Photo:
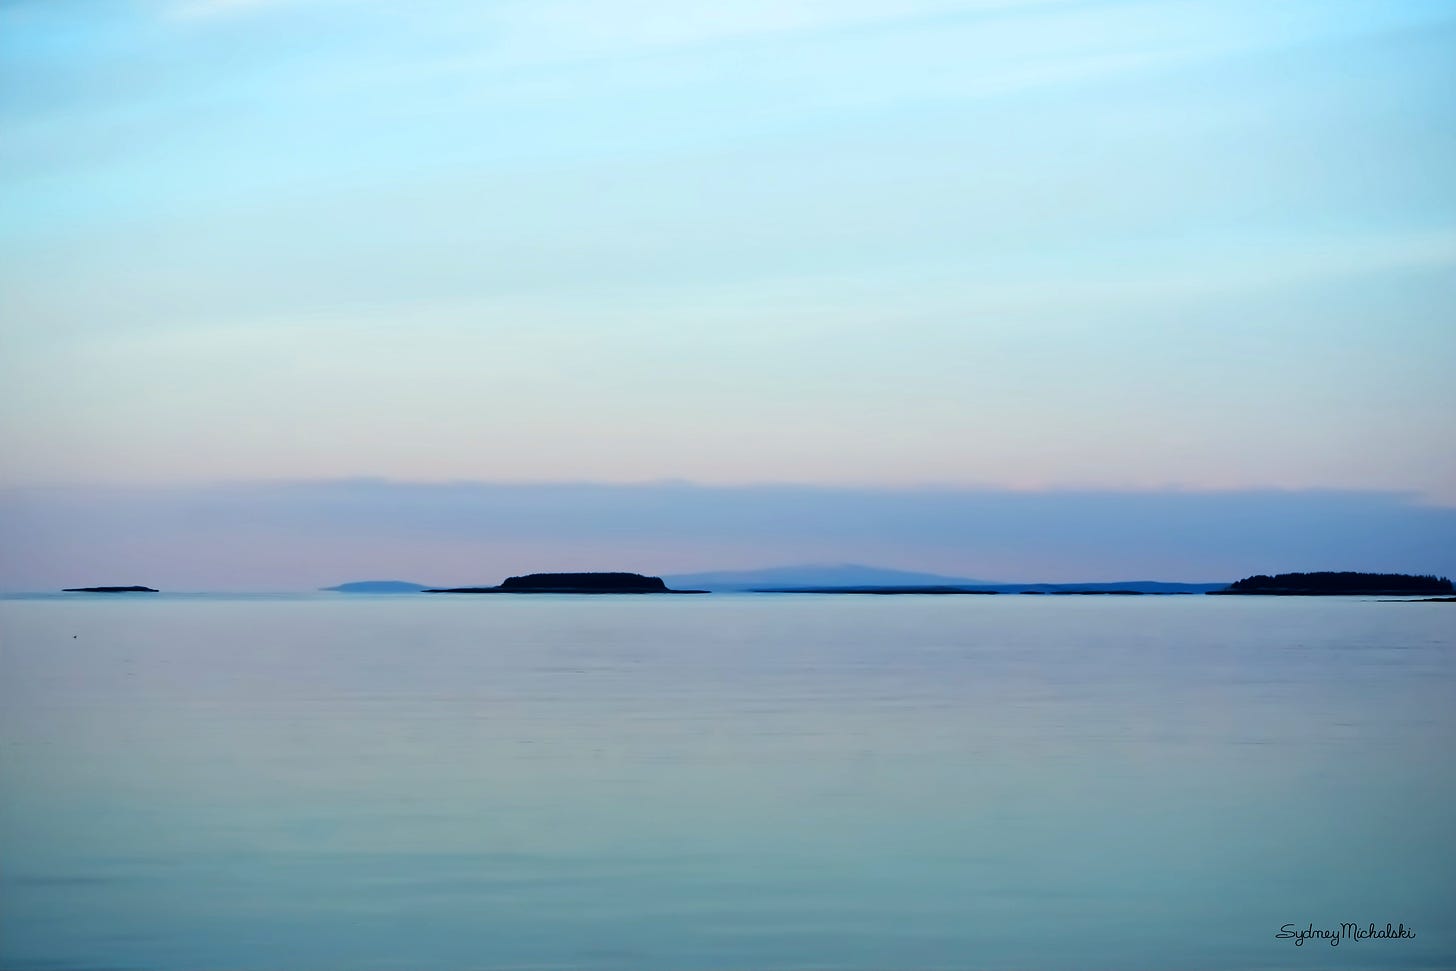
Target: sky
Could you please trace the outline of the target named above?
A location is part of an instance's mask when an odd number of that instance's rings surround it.
[[[446,486],[475,489],[487,507],[519,485],[565,503],[530,534],[458,541],[369,522],[316,541],[312,567],[278,568],[278,583],[354,580],[358,560],[509,570],[515,562],[641,559],[665,572],[838,558],[1014,579],[1109,578],[1128,569],[1216,580],[1245,560],[1321,568],[1321,543],[1354,507],[1406,518],[1353,554],[1421,569],[1456,569],[1423,545],[1456,504],[1456,7],[1446,0],[1157,0],[619,0],[388,4],[346,0],[12,0],[0,9],[0,506],[20,544],[0,562],[0,585],[48,582],[69,570],[122,571],[138,564],[216,585],[267,583],[266,569],[201,563],[178,514],[144,536],[135,509],[206,508],[238,557],[268,534],[244,496],[393,484],[380,515],[418,524]],[[1038,503],[1052,520],[1096,494],[1158,519],[1169,502],[1192,528],[1235,500],[1287,511],[1309,531],[1294,546],[1250,532],[1238,558],[1200,547],[1174,557],[1151,540],[1099,560],[1049,541],[1034,516],[998,545],[958,526],[1003,516],[988,496]],[[778,487],[949,516],[954,548],[895,513],[787,538],[782,522],[807,506],[752,504]],[[595,487],[640,503],[693,489],[696,531],[656,540],[575,516]],[[81,555],[60,511],[81,509],[115,549]]]

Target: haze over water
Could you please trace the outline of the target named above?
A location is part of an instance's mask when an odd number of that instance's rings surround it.
[[[975,597],[219,598],[161,597],[0,599],[0,901],[0,965],[32,968],[275,969],[986,967],[1090,968],[1448,967],[1456,963],[1456,851],[1449,820],[1456,789],[1456,630],[1449,606],[1336,599]],[[1345,921],[1406,924],[1414,941],[1277,941],[1281,924],[1336,928]]]

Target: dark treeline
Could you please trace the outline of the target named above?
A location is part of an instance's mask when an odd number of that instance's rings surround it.
[[[1382,594],[1453,594],[1453,585],[1449,579],[1432,575],[1418,575],[1346,572],[1314,572],[1251,576],[1237,581],[1224,590],[1214,593],[1245,594],[1359,595]]]

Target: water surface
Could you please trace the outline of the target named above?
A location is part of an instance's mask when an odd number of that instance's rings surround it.
[[[1435,968],[1456,966],[1456,751],[1456,608],[1347,599],[966,597],[376,597],[225,598],[160,596],[0,600],[0,965],[9,968],[287,969],[640,968]],[[1274,938],[1283,924],[1336,928],[1344,921],[1412,926],[1415,940],[1304,944]]]

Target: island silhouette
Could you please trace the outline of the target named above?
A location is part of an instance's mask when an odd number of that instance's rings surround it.
[[[1217,595],[1318,596],[1414,596],[1449,595],[1456,591],[1448,578],[1429,575],[1346,572],[1291,573],[1272,575],[1254,575],[1237,581],[1223,589],[1208,592]]]
[[[61,592],[109,593],[159,593],[157,589],[144,586],[134,585],[132,586],[104,586],[73,588],[66,588]]]
[[[492,587],[468,587],[425,589],[425,593],[456,593],[479,594],[492,593],[523,594],[558,593],[585,594],[667,594],[708,593],[704,590],[676,590],[668,588],[662,578],[627,572],[587,572],[583,573],[540,573],[508,577],[500,585]]]

